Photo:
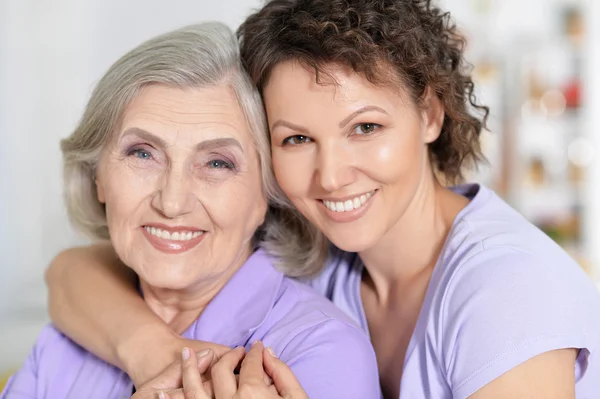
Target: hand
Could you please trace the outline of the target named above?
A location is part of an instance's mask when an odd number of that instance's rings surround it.
[[[208,373],[211,364],[215,358],[214,354],[209,348],[197,354],[188,348],[182,349],[182,359],[174,362],[159,375],[139,388],[131,399],[163,399],[167,398],[176,399],[184,399],[188,398],[199,399],[205,399],[214,397],[212,385],[209,379],[203,381],[202,374]]]
[[[290,399],[309,399],[306,394],[288,366],[277,358],[270,348],[265,349],[261,342],[256,342],[247,354],[239,348],[224,355],[213,367],[211,371],[214,392],[217,399],[250,399],[254,398],[267,399],[285,398]],[[234,371],[240,362],[242,361],[239,377],[239,382],[236,383]],[[265,381],[265,373],[273,380],[274,385],[270,385],[270,381]],[[195,397],[186,397],[184,399],[198,399]],[[205,399],[201,396],[197,397]]]
[[[122,362],[125,366],[125,370],[132,380],[136,388],[139,388],[162,373],[164,370],[175,362],[179,364],[181,357],[182,350],[186,347],[195,352],[199,353],[207,349],[212,350],[212,362],[209,366],[209,368],[223,355],[232,349],[228,347],[204,341],[188,340],[182,338],[170,330],[161,329],[153,332],[146,329],[142,332],[138,333],[119,351]],[[152,351],[147,349],[152,347]],[[180,372],[180,368],[176,369]]]
[[[256,342],[247,354],[242,346],[225,354],[211,369],[212,382],[201,376],[208,371],[214,359],[212,351],[204,351],[197,357],[193,351],[183,349],[183,362],[175,362],[157,377],[144,385],[131,399],[248,399],[258,398],[263,399],[308,399],[308,397],[287,365],[276,358],[269,348],[265,349],[262,343]],[[233,372],[242,361],[239,377]],[[265,380],[265,374],[270,377]]]

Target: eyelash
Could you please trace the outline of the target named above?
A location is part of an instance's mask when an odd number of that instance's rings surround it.
[[[209,168],[214,169],[226,169],[235,170],[235,164],[229,160],[218,158],[208,161],[206,164]],[[220,164],[223,166],[215,166],[215,164]]]
[[[374,133],[383,126],[376,123],[360,123],[353,126],[352,132],[358,135],[370,135]],[[287,145],[293,146],[305,144],[314,141],[310,137],[303,135],[296,135],[285,138],[282,143],[283,147]],[[356,130],[366,126],[370,126],[374,129],[369,132],[359,132]],[[299,143],[294,141],[299,140],[297,139],[301,139]]]
[[[130,149],[129,149],[126,154],[128,156],[136,156],[136,158],[143,160],[147,160],[152,158],[152,156],[151,152],[143,148],[139,147],[134,147]],[[146,157],[140,157],[135,155],[140,154],[140,153],[144,153],[149,155]]]
[[[223,169],[235,171],[236,167],[235,163],[217,154],[212,155],[217,157],[208,161],[204,165],[210,169],[217,170]],[[130,149],[126,152],[126,155],[134,157],[142,161],[146,161],[152,159],[153,157],[152,153],[149,150],[139,146],[135,146]],[[145,156],[137,156],[141,154],[145,154]]]
[[[283,140],[282,145],[288,145],[292,146],[304,144],[313,140],[308,137],[303,135],[295,135],[286,138]],[[291,142],[300,138],[304,139],[302,140],[304,141],[299,143]]]
[[[382,126],[376,123],[360,123],[356,125],[355,125],[353,129],[353,132],[359,135],[370,135],[372,134],[382,127]],[[359,129],[366,126],[372,126],[373,130],[369,132],[357,132],[358,128]]]

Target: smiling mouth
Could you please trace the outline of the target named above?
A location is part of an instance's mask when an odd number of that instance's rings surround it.
[[[377,190],[373,190],[373,191],[348,199],[344,201],[340,201],[320,200],[330,211],[339,213],[346,212],[350,212],[359,209],[367,203],[367,202]]]
[[[142,227],[151,235],[165,240],[178,241],[189,241],[202,235],[205,231],[184,231],[170,232],[166,230],[155,227],[147,226]]]

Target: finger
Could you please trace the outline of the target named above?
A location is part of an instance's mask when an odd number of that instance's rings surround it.
[[[264,348],[263,342],[258,341],[254,343],[242,362],[240,373],[240,385],[247,384],[264,384],[264,376],[265,372],[263,366],[263,357],[262,353]]]
[[[161,399],[185,399],[185,396],[183,392],[183,389],[174,389],[176,390],[171,390],[167,392],[160,392],[158,398]]]
[[[206,369],[210,364],[210,360],[211,350],[206,350],[201,353],[202,357],[198,358],[194,352],[188,348],[184,348],[182,352],[182,377],[183,391],[186,399],[209,399],[208,395],[204,389],[201,377],[201,369]]]
[[[158,376],[147,382],[139,389],[167,390],[175,388],[181,386],[181,361],[175,361],[161,372]]]
[[[239,347],[234,350],[229,352],[221,357],[221,358],[211,369],[212,384],[215,397],[220,398],[231,398],[237,391],[237,380],[234,371],[245,356],[245,351],[244,347]]]
[[[199,353],[206,349],[211,349],[213,356],[211,363],[211,366],[215,364],[224,354],[229,352],[232,350],[230,347],[203,341],[189,340],[185,340],[185,346],[194,350]]]
[[[263,361],[265,370],[272,379],[276,388],[280,395],[284,397],[291,396],[301,398],[308,398],[296,377],[288,366],[283,362],[277,358],[271,348],[266,348],[263,352]]]

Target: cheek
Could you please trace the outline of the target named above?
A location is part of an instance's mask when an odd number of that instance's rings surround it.
[[[417,134],[409,135],[394,134],[382,140],[376,140],[367,145],[360,157],[364,161],[368,162],[367,166],[370,171],[378,176],[386,183],[392,183],[409,178],[413,175],[417,175],[421,162],[419,161],[426,152],[426,147],[418,139]]]
[[[140,172],[127,167],[120,167],[117,165],[107,170],[103,186],[107,216],[109,223],[109,228],[126,223],[130,218],[134,216],[141,206],[156,190],[157,174],[140,173]]]
[[[310,182],[313,174],[312,171],[314,162],[308,153],[299,151],[294,153],[278,150],[274,150],[272,156],[272,160],[276,179],[280,187],[287,196],[291,199],[304,193],[310,188]]]
[[[260,176],[236,176],[226,181],[216,184],[199,183],[195,190],[195,196],[202,206],[213,224],[222,229],[245,230],[251,229],[252,233],[262,222],[267,205],[263,192]]]

